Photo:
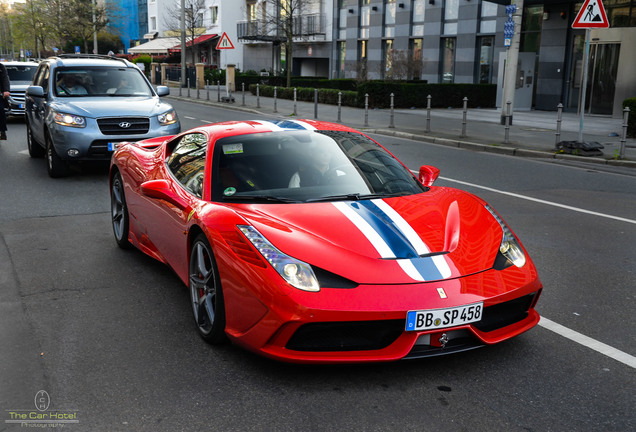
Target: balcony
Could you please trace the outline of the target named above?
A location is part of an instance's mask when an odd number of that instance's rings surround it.
[[[286,39],[285,33],[281,27],[273,24],[262,21],[239,21],[237,24],[237,35],[239,41],[254,41],[279,42],[284,42]],[[293,34],[295,39],[301,39],[309,37],[321,36],[325,36],[326,32],[325,27],[325,14],[309,14],[297,17],[293,22]]]

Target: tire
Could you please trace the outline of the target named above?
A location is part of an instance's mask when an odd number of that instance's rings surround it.
[[[119,247],[123,249],[128,249],[132,248],[132,244],[128,241],[129,235],[129,215],[125,197],[124,186],[120,173],[116,172],[113,177],[111,183],[111,189],[110,193],[111,199],[111,218],[114,236]]]
[[[27,145],[29,154],[31,158],[42,158],[45,153],[45,149],[36,142],[33,136],[29,122],[27,119],[26,123]]]
[[[47,132],[45,135],[46,147],[46,151],[47,169],[50,177],[54,178],[58,178],[68,176],[70,171],[68,163],[59,157],[53,145],[49,134]]]
[[[209,241],[204,234],[199,234],[195,239],[192,245],[189,264],[189,290],[194,319],[200,336],[207,342],[214,345],[228,342],[225,333],[225,308],[218,270],[216,264]]]

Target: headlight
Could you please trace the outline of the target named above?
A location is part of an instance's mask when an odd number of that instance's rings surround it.
[[[318,292],[320,287],[316,277],[310,265],[301,261],[295,259],[283,253],[274,246],[252,226],[240,225],[238,227],[241,231],[259,252],[282,277],[286,281],[294,287],[305,291]]]
[[[164,126],[173,124],[177,122],[178,118],[175,110],[174,109],[158,116],[158,120],[160,124]]]
[[[510,266],[510,265],[514,265],[520,268],[524,266],[526,262],[526,258],[521,246],[511,231],[502,219],[490,206],[486,206],[486,208],[493,216],[500,225],[503,231],[502,241],[499,248],[499,252],[495,261],[494,268],[500,270]]]
[[[73,127],[80,128],[85,128],[86,124],[84,117],[63,113],[58,112],[54,112],[54,121],[60,125]]]

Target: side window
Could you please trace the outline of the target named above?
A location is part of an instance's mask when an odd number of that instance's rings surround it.
[[[50,69],[47,64],[42,64],[39,68],[33,80],[34,85],[37,85],[42,87],[46,94],[48,90],[48,81],[49,77]]]
[[[168,168],[179,182],[192,194],[200,198],[202,197],[205,160],[207,151],[207,137],[201,133],[193,133],[182,136],[167,160],[167,164]]]

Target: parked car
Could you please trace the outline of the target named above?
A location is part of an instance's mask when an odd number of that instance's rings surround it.
[[[13,61],[3,63],[7,71],[10,81],[10,96],[5,105],[5,111],[7,116],[24,116],[25,110],[25,92],[27,88],[31,84],[38,66],[37,62],[17,62]]]
[[[121,144],[112,157],[110,180],[112,226],[117,244],[123,248],[135,247],[172,268],[188,288],[188,299],[196,330],[205,341],[215,345],[227,340],[272,359],[303,363],[337,363],[383,361],[448,354],[498,343],[527,331],[540,321],[535,306],[543,288],[537,271],[525,249],[500,216],[482,199],[461,190],[433,185],[440,171],[430,165],[419,168],[419,179],[383,147],[365,135],[343,125],[307,120],[225,122],[199,127],[175,136]]]
[[[48,173],[52,177],[60,177],[69,174],[69,163],[88,160],[109,160],[116,144],[123,141],[135,141],[159,136],[172,135],[180,132],[180,123],[176,112],[170,104],[164,102],[159,98],[169,94],[169,88],[161,85],[155,90],[142,72],[132,63],[124,59],[104,56],[80,55],[62,55],[44,60],[40,63],[32,84],[27,88],[26,115],[27,145],[31,157],[41,157],[46,155]]]

